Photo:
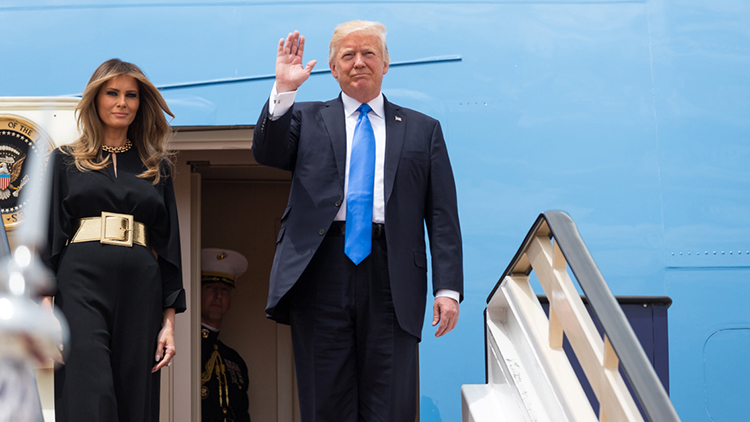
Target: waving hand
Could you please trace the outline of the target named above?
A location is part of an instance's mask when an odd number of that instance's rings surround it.
[[[294,31],[293,33],[289,33],[286,39],[280,39],[278,46],[276,64],[276,88],[278,93],[294,91],[306,81],[318,60],[313,60],[307,63],[306,67],[302,67],[305,40],[303,36],[300,36],[299,31]]]

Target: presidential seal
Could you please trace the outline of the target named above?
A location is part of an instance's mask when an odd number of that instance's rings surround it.
[[[47,136],[32,122],[21,117],[9,115],[0,115],[0,210],[5,228],[10,229],[21,223],[24,218],[25,208],[28,198],[20,199],[20,195],[24,188],[30,181],[31,176],[27,173],[28,169],[25,165],[30,154],[41,154],[45,156],[52,144]]]

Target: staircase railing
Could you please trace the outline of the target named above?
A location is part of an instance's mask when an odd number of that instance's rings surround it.
[[[565,212],[549,211],[539,216],[509,265],[487,299],[486,326],[486,342],[488,386],[463,386],[462,391],[464,403],[464,421],[494,420],[553,421],[643,421],[641,414],[619,371],[622,368],[647,418],[653,422],[674,422],[681,421],[620,306],[608,287],[581,238],[572,219]],[[563,335],[567,338],[599,402],[599,415],[597,419],[563,349]],[[549,318],[544,312],[530,284],[532,270],[549,300]],[[568,267],[575,277],[603,331],[603,339],[586,309],[568,273]],[[506,415],[499,419],[486,414],[500,410]]]

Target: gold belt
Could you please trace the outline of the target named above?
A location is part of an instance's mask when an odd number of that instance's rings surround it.
[[[146,247],[150,247],[148,239],[146,226],[142,223],[135,221],[132,215],[107,212],[102,212],[101,216],[84,218],[75,221],[74,224],[75,233],[70,242],[71,243],[94,241],[99,241],[104,244],[118,245],[132,247],[134,243]]]

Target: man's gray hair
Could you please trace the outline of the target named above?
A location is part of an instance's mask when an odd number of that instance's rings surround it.
[[[343,23],[336,26],[329,45],[329,63],[333,62],[341,42],[345,37],[355,32],[364,32],[378,37],[381,41],[381,52],[387,65],[390,61],[390,57],[387,49],[386,40],[387,29],[383,24],[376,22],[356,20]]]

